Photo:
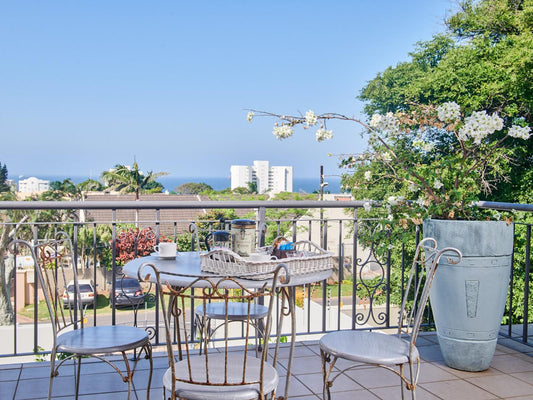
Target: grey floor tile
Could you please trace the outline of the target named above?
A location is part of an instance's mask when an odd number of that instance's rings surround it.
[[[16,379],[15,381],[5,381],[0,384],[0,399],[13,399],[15,395],[15,391],[17,387],[17,383]]]
[[[21,368],[17,368],[13,369],[6,369],[0,370],[0,382],[11,381],[15,381],[19,379],[20,377],[21,372]]]
[[[297,378],[300,381],[314,393],[318,394],[322,393],[323,387],[323,379],[322,374],[307,374],[303,375],[298,375]],[[331,392],[347,391],[352,390],[358,390],[363,388],[353,380],[348,377],[348,376],[341,374],[335,380],[331,388],[330,387]]]
[[[522,372],[518,373],[515,373],[510,375],[514,377],[530,384],[533,385],[533,372]]]
[[[521,372],[533,372],[533,358],[526,356],[525,357],[521,354],[513,355],[505,354],[507,355],[495,356],[491,363],[491,367],[508,374],[512,373]]]
[[[420,386],[434,395],[439,397],[444,400],[455,400],[459,399],[478,400],[482,400],[497,399],[498,397],[470,383],[463,380],[449,380],[451,381],[430,382],[422,384]]]
[[[401,400],[401,389],[399,383],[397,387],[393,387],[377,388],[369,390],[376,395],[381,399],[386,400]],[[439,398],[429,392],[425,390],[421,387],[416,388],[416,396],[417,400],[439,400]],[[404,394],[406,399],[411,399],[411,393],[404,388]]]
[[[363,387],[368,389],[399,385],[400,379],[395,373],[380,367],[364,367],[345,372],[350,378],[354,380]]]
[[[509,375],[498,375],[494,376],[490,376],[466,379],[467,381],[488,391],[500,397],[508,397],[529,395],[533,395],[533,385],[527,383]]]

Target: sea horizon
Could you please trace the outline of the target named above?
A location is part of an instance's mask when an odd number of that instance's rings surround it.
[[[183,184],[192,182],[197,183],[204,183],[210,186],[217,191],[223,190],[231,186],[231,177],[192,177],[170,176],[163,176],[157,179],[164,187],[164,191],[172,192],[179,186]],[[312,193],[320,190],[320,182],[318,177],[314,178],[295,178],[293,180],[293,192]],[[83,176],[47,175],[26,175],[21,178],[8,177],[16,182],[21,179],[26,179],[33,176],[39,179],[48,180],[51,182],[56,181],[62,181],[70,178],[76,185],[90,178]],[[328,184],[325,188],[324,193],[341,193],[340,182],[340,177],[332,177],[328,176],[326,180]]]

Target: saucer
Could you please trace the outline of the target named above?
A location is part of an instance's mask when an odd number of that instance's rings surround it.
[[[173,256],[162,256],[158,254],[160,253],[154,252],[150,254],[151,256],[158,257],[160,259],[167,260],[176,259],[176,257],[180,254],[178,253]]]

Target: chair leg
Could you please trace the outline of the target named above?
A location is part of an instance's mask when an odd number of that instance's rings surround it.
[[[51,398],[53,385],[53,380],[56,375],[55,368],[56,350],[52,349],[50,357],[50,376],[49,383],[48,400],[52,399]]]
[[[149,378],[147,388],[147,400],[149,400],[150,396],[150,391],[152,378],[153,372],[153,362],[152,351],[152,347],[151,343],[148,342],[146,346],[146,351],[147,355],[146,356],[149,360],[150,367]]]
[[[334,365],[336,361],[336,357],[335,356],[332,362],[331,355],[326,353],[321,349],[322,372],[323,374],[323,400],[331,400],[331,396],[330,389],[331,383],[329,382],[329,378]],[[329,368],[327,365],[328,361],[330,364]]]
[[[402,363],[399,367],[400,371],[400,376],[399,374],[400,379],[401,395],[401,399],[404,400],[404,389],[405,383],[403,379],[404,379],[403,369],[403,365]]]
[[[79,355],[73,358],[76,366],[76,370],[75,389],[75,398],[78,399],[79,393],[79,387],[80,379],[81,373],[80,375],[81,369],[81,361],[82,357],[83,356]]]

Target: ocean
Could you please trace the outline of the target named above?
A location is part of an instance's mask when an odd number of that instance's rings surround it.
[[[165,190],[170,192],[182,184],[191,182],[200,183],[205,183],[209,185],[215,190],[219,191],[231,187],[231,177],[188,177],[164,176],[157,179],[164,186]],[[320,186],[319,177],[315,178],[293,178],[293,192],[312,193],[319,190]],[[340,184],[340,177],[327,176],[326,180],[328,184],[325,188],[324,192],[337,193],[341,193]],[[71,177],[63,176],[56,176],[38,175],[37,178],[45,180],[56,181],[61,181],[70,177],[75,184],[80,183],[89,178],[76,176]],[[9,177],[17,182],[19,177]],[[24,180],[30,176],[24,176]]]

